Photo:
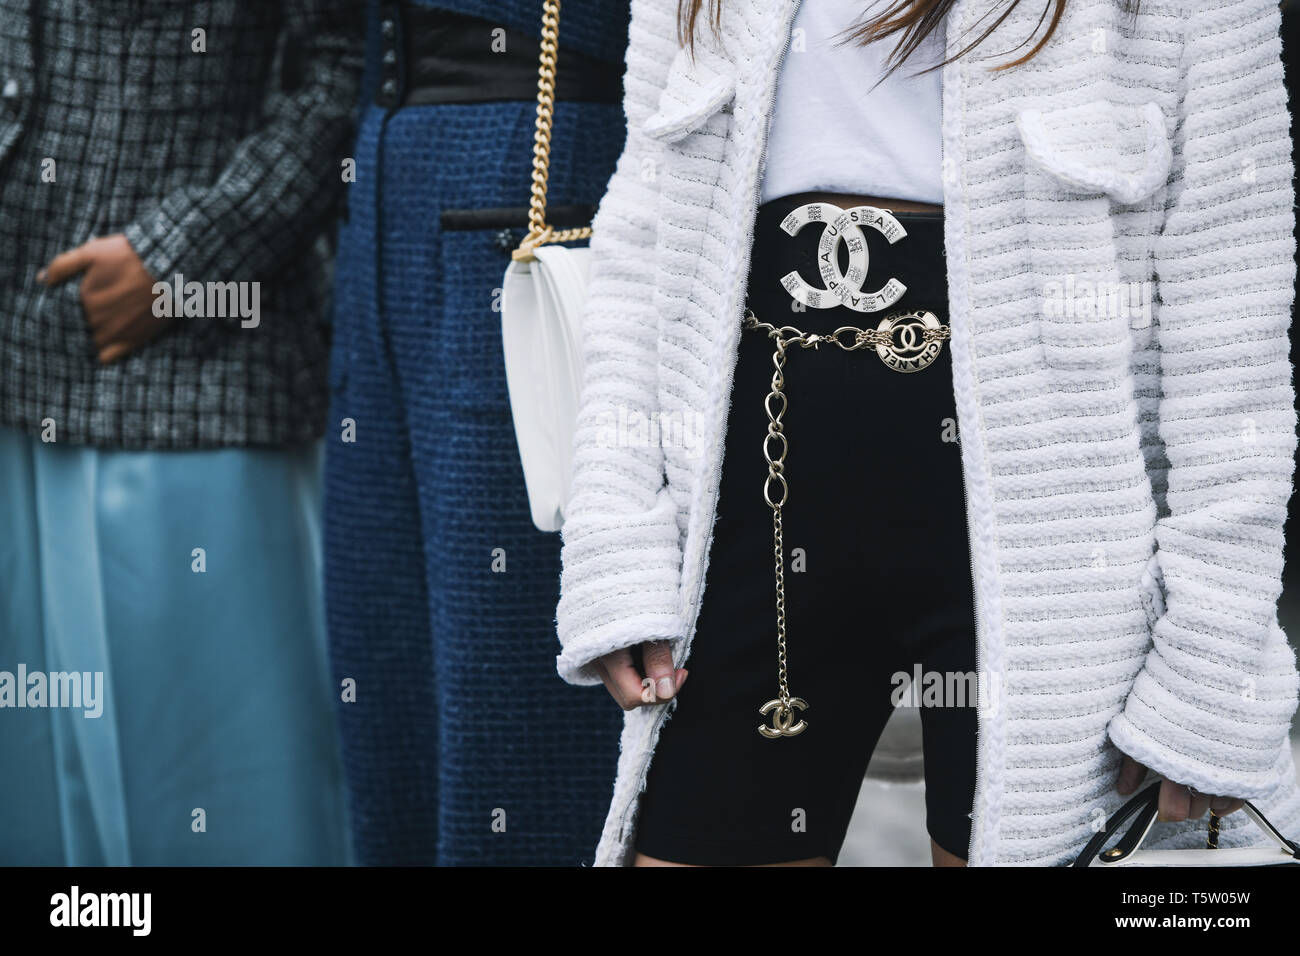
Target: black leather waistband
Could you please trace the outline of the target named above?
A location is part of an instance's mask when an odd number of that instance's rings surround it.
[[[893,277],[907,287],[901,298],[891,307],[878,313],[859,313],[839,303],[830,309],[809,308],[775,324],[793,324],[807,331],[820,331],[841,324],[860,325],[897,310],[930,310],[944,323],[947,319],[947,281],[942,212],[893,211],[892,215],[907,233],[892,244],[876,229],[864,224],[859,232],[867,246],[867,271],[857,288],[870,293],[878,290]],[[820,245],[825,230],[852,202],[846,199],[839,209],[824,203],[820,214],[826,226],[812,220],[793,236],[782,229],[782,222],[796,209],[808,202],[808,196],[798,195],[769,201],[760,206],[755,222],[749,281],[751,289],[780,292],[782,299],[793,306],[796,300],[781,288],[783,278],[794,270],[820,293],[822,302],[835,300],[821,276]],[[848,252],[844,242],[838,243],[838,271],[847,272]],[[858,230],[846,229],[845,240],[858,240]],[[859,214],[858,221],[863,222],[871,216]],[[816,320],[825,315],[825,324]]]
[[[375,96],[376,105],[389,109],[419,105],[536,100],[540,49],[538,38],[484,19],[409,3],[384,3],[380,9],[381,73]],[[557,60],[556,99],[617,104],[622,102],[622,64],[602,61],[565,48],[562,39]]]

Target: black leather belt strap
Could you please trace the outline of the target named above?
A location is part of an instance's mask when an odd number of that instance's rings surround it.
[[[540,38],[480,18],[409,3],[383,3],[380,10],[381,72],[374,103],[388,109],[419,105],[535,100],[537,95]],[[561,47],[557,62],[556,99],[617,104],[622,102],[622,64],[602,61]]]

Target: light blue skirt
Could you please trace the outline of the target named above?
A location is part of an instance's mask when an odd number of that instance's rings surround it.
[[[348,856],[332,684],[326,658],[320,587],[320,445],[288,449],[142,452],[59,446],[0,427],[0,863],[36,865],[298,865],[347,863]]]

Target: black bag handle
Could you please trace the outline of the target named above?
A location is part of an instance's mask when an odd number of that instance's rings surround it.
[[[1158,812],[1159,792],[1163,781],[1157,781],[1140,792],[1121,807],[1107,820],[1106,827],[1089,841],[1071,867],[1088,867],[1106,844],[1131,817],[1137,817],[1114,848],[1105,852],[1107,864],[1118,863],[1137,850],[1154,824]],[[1300,860],[1300,846],[1288,839],[1249,801],[1245,801],[1244,810],[1250,818],[1286,851]]]
[[[1123,859],[1133,852],[1149,830],[1158,812],[1158,801],[1161,784],[1159,780],[1137,794],[1111,815],[1102,831],[1094,835],[1073,863],[1072,867],[1088,867],[1104,846],[1126,821],[1137,814],[1138,818],[1112,852],[1119,851],[1114,860]]]

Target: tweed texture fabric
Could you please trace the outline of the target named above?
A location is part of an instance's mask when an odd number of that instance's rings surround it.
[[[36,434],[53,418],[59,441],[127,448],[170,449],[293,443],[320,436],[327,397],[327,255],[316,241],[332,218],[360,69],[360,16],[347,0],[298,0],[270,3],[247,0],[131,0],[94,4],[62,0],[5,0],[0,5],[0,82],[6,94],[0,113],[0,235],[13,253],[0,259],[0,422]],[[183,318],[156,341],[109,366],[98,364],[82,307],[78,278],[48,289],[34,277],[55,256],[97,236],[124,232],[149,272],[159,281],[261,282],[258,327],[242,328],[239,318]],[[302,82],[282,90],[276,51],[293,45]],[[205,29],[206,52],[195,51],[192,29]]]
[[[1134,17],[1109,0],[1072,0],[1052,41],[1028,64],[993,72],[996,55],[1034,33],[1039,11],[1024,3],[1011,12],[978,57],[961,57],[943,68],[944,199],[953,365],[973,562],[980,672],[999,688],[998,705],[981,711],[971,865],[1066,863],[1120,800],[1113,785],[1122,749],[1160,773],[1204,791],[1252,798],[1292,837],[1300,827],[1300,799],[1287,736],[1298,693],[1294,655],[1277,623],[1285,511],[1291,489],[1296,422],[1287,339],[1295,276],[1292,162],[1275,2],[1145,0]],[[743,304],[742,293],[773,92],[798,0],[754,0],[725,5],[720,35],[705,32],[694,61],[676,50],[675,0],[634,2],[625,86],[629,141],[596,219],[595,258],[585,322],[587,369],[563,555],[559,672],[572,683],[594,683],[594,658],[653,637],[672,640],[678,666],[689,660],[718,500],[719,465]],[[627,714],[615,791],[596,861],[625,865],[634,844],[638,798],[669,703]],[[950,54],[992,20],[993,0],[957,0],[945,23]],[[609,427],[618,417],[658,416],[662,442],[631,442]],[[1157,825],[1160,846],[1193,846],[1200,837],[1196,822]],[[1233,844],[1257,838],[1237,814],[1224,821]]]
[[[349,194],[350,219],[340,230],[330,424],[327,436],[325,535],[328,621],[334,676],[357,680],[357,701],[339,706],[355,855],[363,865],[574,865],[590,861],[608,801],[621,713],[604,692],[565,686],[553,671],[554,609],[558,594],[560,539],[536,531],[531,524],[508,401],[496,297],[509,256],[494,228],[442,231],[441,211],[527,206],[535,103],[523,102],[416,106],[389,112],[370,104],[382,52],[372,4],[357,155],[359,175]],[[550,201],[595,204],[604,190],[625,135],[619,106],[559,102],[551,155]],[[583,4],[566,2],[561,48]],[[619,44],[601,53],[616,64],[626,44],[626,6]],[[342,441],[343,420],[355,423],[356,442]],[[506,829],[492,827],[499,810]]]

